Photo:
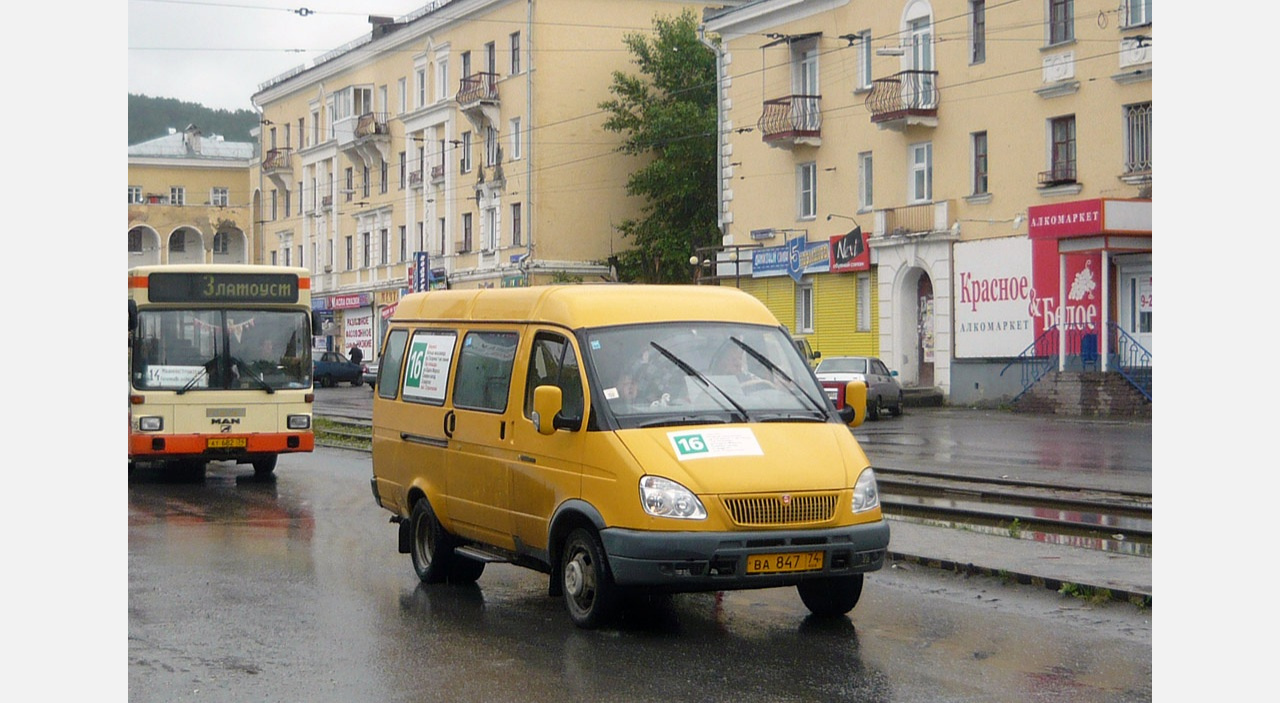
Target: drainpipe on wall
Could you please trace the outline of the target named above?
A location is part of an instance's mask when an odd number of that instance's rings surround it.
[[[723,160],[722,150],[723,145],[721,128],[723,124],[723,97],[722,93],[723,53],[719,45],[707,39],[705,35],[705,24],[700,24],[698,28],[698,40],[715,54],[716,64],[715,90],[716,100],[716,128],[715,132],[716,146],[716,154],[714,174],[716,185],[716,194],[717,226],[721,234],[721,245],[725,244],[724,240],[726,236],[723,207],[723,196],[724,184],[721,171]]]

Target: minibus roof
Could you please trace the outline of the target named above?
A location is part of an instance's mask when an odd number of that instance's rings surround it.
[[[434,321],[445,320],[534,322],[561,325],[572,329],[627,324],[672,321],[727,321],[778,326],[779,322],[761,301],[735,287],[676,285],[578,284],[499,289],[440,290],[409,294],[399,301],[392,320]]]

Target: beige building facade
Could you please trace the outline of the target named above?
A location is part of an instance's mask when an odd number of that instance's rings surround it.
[[[751,291],[823,355],[875,354],[898,372],[904,385],[938,389],[954,403],[1005,400],[1019,390],[1014,375],[1000,373],[1024,351],[1061,343],[1064,356],[1081,356],[1081,343],[1111,348],[1143,343],[1148,367],[1151,347],[1151,230],[1152,0],[1040,0],[1017,3],[947,0],[763,0],[704,14],[704,31],[720,38],[720,217],[725,249],[712,256],[720,282]]]
[[[638,213],[642,203],[625,195],[626,179],[640,162],[615,151],[622,138],[601,128],[607,116],[597,106],[611,97],[612,72],[639,73],[623,42],[625,34],[651,32],[654,16],[678,16],[686,7],[700,13],[704,5],[661,0],[437,0],[402,18],[371,17],[372,32],[314,62],[263,83],[252,99],[262,113],[261,158],[252,175],[266,261],[305,266],[313,270],[317,307],[329,323],[326,347],[363,347],[365,359],[377,356],[376,341],[401,294],[414,288],[446,286],[457,288],[519,286],[562,281],[610,280],[610,256],[630,246],[615,229],[619,222]]]
[[[253,235],[250,182],[255,145],[247,142],[228,142],[215,135],[204,135],[196,125],[189,125],[182,131],[173,130],[169,135],[130,146],[128,152],[128,265],[196,263],[251,263]]]

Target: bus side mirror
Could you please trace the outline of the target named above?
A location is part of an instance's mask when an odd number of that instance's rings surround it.
[[[846,384],[844,399],[844,405],[839,411],[839,415],[842,421],[852,427],[860,426],[865,421],[867,409],[867,387],[865,383],[858,381],[852,381]]]
[[[322,336],[323,330],[322,322],[318,316],[313,314],[311,317],[311,324],[312,336]]]
[[[135,300],[128,300],[128,328],[131,333],[136,329],[138,316],[137,303]]]
[[[555,423],[555,418],[561,410],[563,402],[561,389],[557,386],[549,385],[544,385],[534,388],[534,407],[532,419],[540,434],[549,435],[554,434],[556,430]]]

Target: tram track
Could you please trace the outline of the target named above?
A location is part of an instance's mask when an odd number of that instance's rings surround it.
[[[883,511],[889,518],[915,521],[1055,541],[1067,542],[1091,548],[1111,549],[1119,542],[1126,550],[1149,554],[1151,542],[1151,496],[1147,494],[1031,482],[1003,477],[986,477],[875,467]],[[368,418],[328,413],[315,415],[314,433],[317,446],[371,451],[371,423]]]

